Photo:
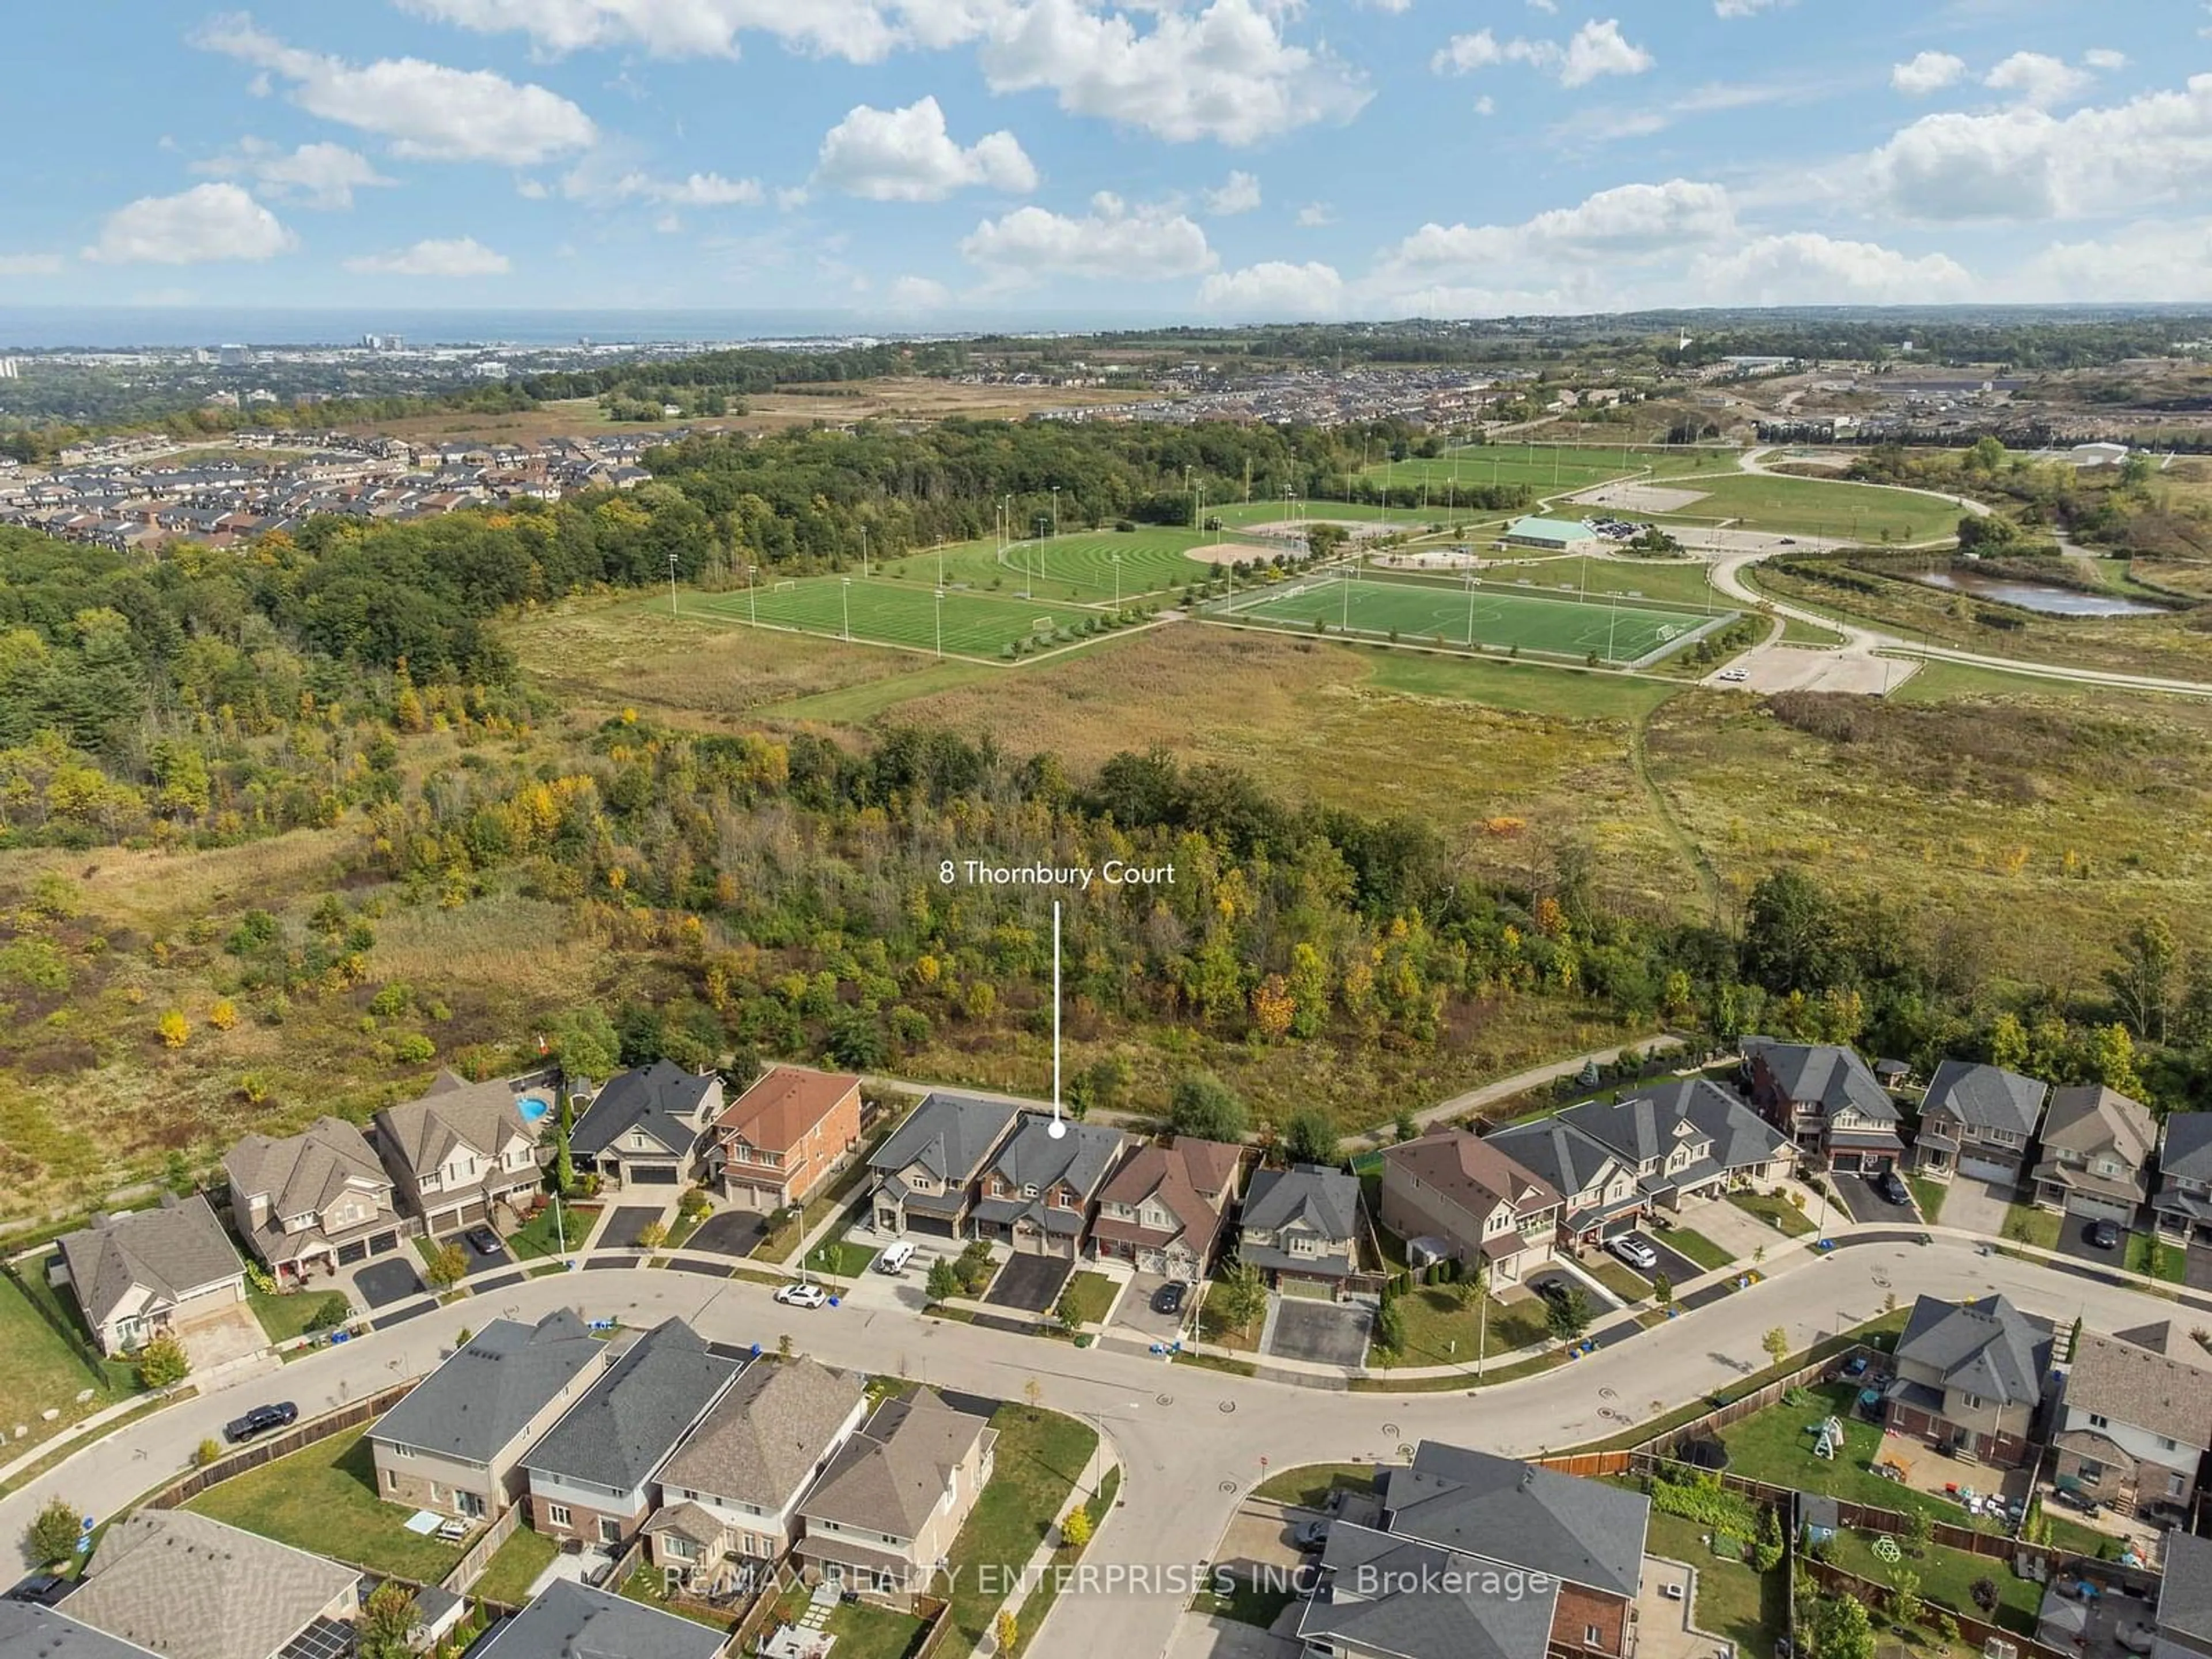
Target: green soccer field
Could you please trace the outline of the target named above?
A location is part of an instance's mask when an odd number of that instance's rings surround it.
[[[995,539],[988,538],[906,556],[883,566],[883,574],[902,581],[935,586],[941,576],[946,583],[1001,597],[1027,592],[1039,599],[1111,606],[1118,581],[1121,599],[1176,589],[1206,580],[1212,567],[1185,556],[1193,546],[1212,540],[1179,528],[1146,527],[1129,532],[1106,531],[1073,532],[1051,539],[1012,543],[1002,559]]]
[[[939,648],[939,605],[934,586],[884,578],[811,578],[785,586],[690,597],[685,605],[690,615],[927,652]],[[1000,661],[1012,644],[1057,642],[1060,630],[1076,630],[1100,620],[1101,613],[1042,601],[949,591],[941,603],[941,646],[945,654]]]
[[[1454,482],[1462,488],[1498,484],[1526,484],[1543,491],[1573,489],[1636,473],[1647,467],[1680,462],[1680,454],[1628,449],[1503,443],[1459,448],[1437,459],[1414,459],[1370,467],[1366,476],[1395,487],[1428,485],[1433,495],[1442,498]]]
[[[1516,592],[1502,587],[1452,580],[1370,577],[1352,579],[1308,578],[1218,608],[1213,615],[1309,629],[1318,622],[1350,634],[1431,641],[1468,648],[1512,649],[1580,660],[1592,654],[1613,662],[1632,662],[1686,640],[1713,618],[1684,611]]]

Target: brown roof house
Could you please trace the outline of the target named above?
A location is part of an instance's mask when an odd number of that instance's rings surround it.
[[[1433,1240],[1462,1264],[1480,1261],[1494,1283],[1514,1284],[1551,1260],[1563,1201],[1559,1190],[1492,1144],[1463,1129],[1444,1127],[1391,1146],[1382,1156],[1381,1217],[1384,1225],[1407,1240]]]
[[[555,1105],[551,1085],[535,1079],[495,1079],[473,1085],[443,1071],[422,1099],[380,1110],[374,1116],[377,1144],[402,1209],[422,1218],[434,1237],[486,1223],[501,1206],[519,1212],[540,1184],[540,1137]]]
[[[800,1203],[835,1171],[860,1139],[861,1104],[859,1077],[789,1066],[773,1066],[721,1113],[715,1125],[716,1152],[724,1196],[742,1207],[767,1212]]]
[[[2157,1123],[2146,1106],[2100,1085],[2059,1088],[2052,1091],[2041,1135],[2042,1158],[2033,1171],[2034,1200],[2040,1207],[2132,1226],[2148,1193],[2147,1169],[2157,1139]]]
[[[1170,1146],[1147,1145],[1139,1148],[1101,1188],[1092,1233],[1095,1253],[1129,1261],[1143,1271],[1194,1283],[1206,1273],[1222,1233],[1227,1207],[1237,1197],[1242,1170],[1242,1148],[1231,1144],[1182,1136]]]
[[[828,1463],[860,1427],[867,1412],[862,1381],[801,1356],[787,1361],[764,1362],[750,1367],[664,1464],[658,1477],[660,1505],[645,1527],[651,1558],[669,1580],[700,1594],[719,1595],[752,1583],[791,1547],[797,1536],[799,1504]]]
[[[70,1617],[169,1659],[273,1659],[304,1636],[342,1638],[357,1605],[359,1575],[355,1570],[188,1511],[140,1510],[111,1527],[87,1566],[84,1585],[69,1599]]]
[[[300,1134],[278,1139],[254,1133],[238,1143],[224,1159],[234,1224],[248,1247],[281,1283],[295,1282],[399,1249],[407,1231],[394,1206],[392,1181],[359,1128],[339,1119],[325,1115]]]
[[[2115,1335],[2083,1332],[2067,1373],[2054,1447],[2053,1479],[2062,1490],[2072,1491],[2125,1513],[2152,1516],[2160,1510],[2185,1519],[2193,1509],[2205,1457],[2212,1449],[2212,1373],[2192,1362],[2204,1358],[2204,1350],[2175,1323],[2162,1322]]]
[[[828,1582],[903,1608],[928,1587],[993,1471],[997,1433],[984,1418],[951,1407],[927,1387],[905,1399],[886,1400],[838,1453],[799,1507],[804,1533],[794,1548],[808,1582]]]
[[[130,1352],[161,1334],[186,1336],[197,1327],[231,1316],[245,1300],[245,1266],[204,1195],[182,1200],[167,1194],[155,1208],[112,1216],[96,1216],[90,1226],[58,1241],[62,1277],[69,1284],[101,1352],[111,1356]]]

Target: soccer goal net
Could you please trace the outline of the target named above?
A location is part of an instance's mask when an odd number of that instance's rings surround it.
[[[794,580],[781,580],[773,582],[771,592],[795,591],[798,582]]]

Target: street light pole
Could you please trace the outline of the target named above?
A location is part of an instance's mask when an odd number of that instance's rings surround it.
[[[936,653],[940,659],[943,655],[942,634],[942,605],[945,597],[945,592],[941,586],[935,592],[936,607]]]
[[[678,615],[677,575],[678,555],[672,551],[667,555],[671,589],[672,617]]]
[[[849,623],[849,589],[852,582],[849,577],[841,578],[841,602],[843,621],[843,637],[848,643],[851,639]]]

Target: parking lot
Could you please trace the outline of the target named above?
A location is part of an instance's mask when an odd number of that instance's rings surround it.
[[[1855,1222],[1911,1226],[1922,1224],[1918,1212],[1910,1205],[1894,1205],[1880,1194],[1867,1179],[1857,1176],[1837,1173],[1831,1177],[1839,1200]]]
[[[642,1248],[639,1235],[648,1225],[663,1218],[663,1208],[658,1206],[625,1206],[614,1208],[607,1217],[597,1242],[599,1247],[634,1249]]]
[[[394,1256],[361,1267],[354,1275],[354,1284],[362,1299],[371,1308],[381,1308],[421,1293],[425,1287],[412,1262]]]
[[[1294,1297],[1279,1297],[1266,1351],[1273,1357],[1354,1368],[1364,1364],[1372,1322],[1371,1310],[1362,1304],[1343,1304]]]
[[[687,1240],[687,1249],[738,1257],[749,1255],[769,1231],[765,1215],[751,1212],[729,1211],[709,1216]]]
[[[985,1297],[987,1304],[1041,1314],[1052,1308],[1074,1267],[1071,1261],[1036,1255],[1015,1255],[1006,1262]]]

